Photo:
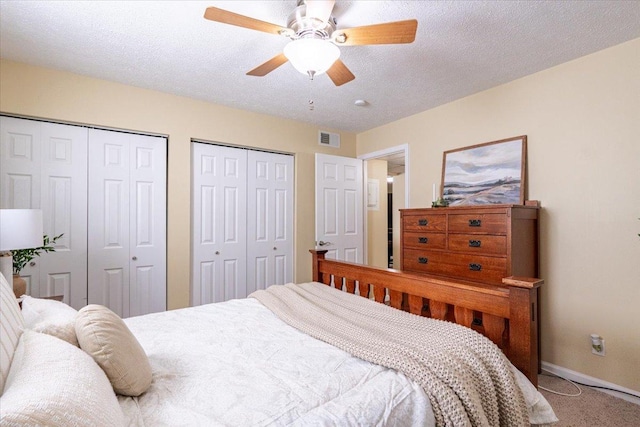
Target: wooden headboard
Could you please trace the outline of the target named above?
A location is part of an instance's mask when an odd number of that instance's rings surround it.
[[[531,278],[509,277],[503,279],[503,286],[481,284],[456,280],[449,280],[442,277],[403,272],[398,270],[378,268],[354,263],[325,259],[326,250],[310,250],[313,257],[313,280],[353,294],[357,290],[360,295],[405,311],[427,317],[451,321],[471,328],[483,334],[499,346],[514,365],[527,376],[536,388],[539,367],[538,354],[538,338],[539,316],[537,292],[544,280]]]

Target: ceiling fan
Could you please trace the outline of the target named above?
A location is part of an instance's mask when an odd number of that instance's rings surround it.
[[[415,19],[343,29],[336,29],[336,21],[332,14],[335,0],[298,0],[297,6],[288,18],[286,27],[252,18],[214,7],[207,8],[203,17],[209,20],[287,37],[292,40],[285,47],[283,52],[248,72],[247,75],[262,77],[289,61],[297,70],[311,78],[326,72],[336,86],[340,86],[353,80],[355,76],[339,58],[340,52],[339,46],[412,43],[415,39],[417,24]]]

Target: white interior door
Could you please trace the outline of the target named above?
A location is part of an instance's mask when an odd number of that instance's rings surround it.
[[[247,248],[247,294],[274,284],[284,284],[293,281],[293,221],[294,157],[289,155],[262,152],[249,150],[248,157]]]
[[[1,208],[43,209],[44,233],[51,237],[64,234],[55,244],[56,251],[36,257],[21,273],[27,282],[27,293],[36,297],[58,295],[64,295],[64,302],[78,309],[87,303],[87,161],[87,129],[83,127],[50,123],[2,116],[0,120],[1,140],[0,171]]]
[[[222,301],[246,296],[246,211],[247,150],[194,142],[192,146],[192,257],[192,304],[196,305]]]
[[[364,250],[363,205],[363,177],[362,160],[322,154],[316,153],[316,174],[315,189],[316,211],[316,244],[318,248],[328,250],[326,257],[353,262],[362,263]]]
[[[123,317],[166,310],[166,139],[125,133],[91,129],[89,133],[89,205],[88,274],[89,279],[88,294],[89,303],[103,304]]]

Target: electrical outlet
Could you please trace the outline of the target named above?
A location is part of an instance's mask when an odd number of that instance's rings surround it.
[[[599,356],[605,356],[606,353],[605,348],[605,341],[602,337],[597,334],[591,334],[590,338],[591,344],[592,353]]]

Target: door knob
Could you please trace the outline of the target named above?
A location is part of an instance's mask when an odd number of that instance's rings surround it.
[[[34,267],[36,264],[36,262],[34,261],[32,261],[28,264],[32,267]]]
[[[215,255],[219,255],[221,253],[219,251],[215,251]]]
[[[273,250],[277,250],[277,246],[276,248],[274,245]]]
[[[136,261],[137,259],[136,255],[135,257],[134,255],[132,258],[133,261]]]
[[[320,246],[324,246],[331,245],[331,242],[319,241],[318,244]]]

